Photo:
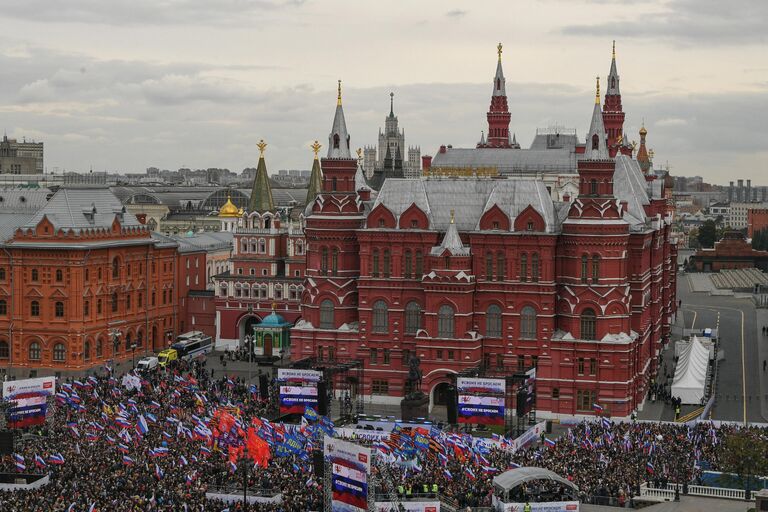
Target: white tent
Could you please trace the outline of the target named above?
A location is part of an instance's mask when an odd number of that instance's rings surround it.
[[[700,404],[704,395],[709,359],[709,351],[696,336],[693,336],[690,343],[680,353],[671,390],[672,396],[681,398],[683,404]]]

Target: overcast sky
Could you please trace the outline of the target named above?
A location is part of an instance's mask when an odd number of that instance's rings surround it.
[[[768,186],[768,0],[505,0],[501,1],[395,0],[388,2],[329,0],[66,0],[3,0],[0,13],[3,29],[0,39],[0,116],[7,135],[45,141],[47,169],[143,172],[146,167],[225,167],[238,171],[257,162],[257,141],[266,140],[268,169],[311,167],[310,143],[317,138],[325,147],[335,105],[337,79],[343,80],[345,113],[353,147],[373,144],[388,112],[390,89],[395,92],[395,109],[409,145],[420,145],[423,154],[434,154],[439,145],[474,146],[484,129],[496,62],[496,44],[501,40],[513,130],[523,147],[529,145],[537,128],[557,124],[585,133],[593,106],[595,76],[608,74],[612,39],[616,39],[626,133],[634,140],[644,118],[657,165],[668,161],[674,175],[699,175],[718,184],[740,176]]]

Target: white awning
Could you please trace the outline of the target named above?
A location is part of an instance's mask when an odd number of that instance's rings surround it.
[[[683,404],[701,404],[705,391],[707,372],[709,361],[709,351],[696,336],[693,336],[690,343],[680,353],[671,390],[672,396],[681,398]]]

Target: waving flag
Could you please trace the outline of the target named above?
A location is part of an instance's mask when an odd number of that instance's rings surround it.
[[[602,428],[609,429],[611,426],[611,421],[606,417],[602,417],[601,420],[601,425],[604,427]]]
[[[126,465],[133,465],[135,462],[132,458],[126,455],[125,454],[122,458],[123,463]]]
[[[647,471],[652,474],[654,473],[654,467],[653,465],[649,460],[646,465]]]
[[[23,471],[26,469],[25,460],[23,456],[19,454],[15,454],[13,455],[14,461],[14,463],[18,471]]]
[[[43,468],[47,466],[47,465],[43,458],[36,454],[34,458],[35,465],[40,468]]]
[[[186,458],[182,455],[179,460],[180,464],[183,466],[187,466],[188,464],[188,462]]]
[[[149,427],[147,423],[147,421],[143,415],[139,415],[136,427],[137,433],[138,431],[141,435],[145,435],[149,431]]]
[[[549,438],[545,438],[544,443],[549,447],[554,447],[556,444],[557,443],[553,440]]]
[[[234,474],[237,470],[237,466],[235,462],[229,461],[229,464],[228,462],[230,472]]]
[[[595,412],[602,413],[604,409],[602,406],[596,403],[594,403],[593,402],[592,407]]]
[[[63,465],[65,462],[64,457],[59,453],[57,453],[54,455],[49,456],[48,461],[49,463],[59,465]]]
[[[453,476],[450,471],[446,468],[443,471],[445,477],[449,480],[453,480]]]
[[[118,451],[123,452],[121,453],[127,454],[129,451],[130,450],[128,446],[122,443],[119,443],[117,447]]]
[[[156,464],[155,465],[155,476],[156,476],[158,480],[162,480],[164,476],[164,473],[160,467]]]

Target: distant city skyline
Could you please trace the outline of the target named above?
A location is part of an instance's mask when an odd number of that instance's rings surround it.
[[[725,4],[711,0],[553,0],[481,3],[432,1],[382,6],[362,2],[282,0],[181,0],[166,4],[150,0],[72,1],[54,7],[42,0],[8,0],[0,13],[5,29],[0,39],[0,61],[5,79],[0,84],[0,116],[7,136],[45,141],[47,169],[87,172],[89,168],[137,174],[152,166],[164,169],[220,167],[237,172],[257,164],[259,138],[269,143],[266,154],[269,171],[310,168],[312,140],[326,144],[335,105],[336,79],[343,80],[343,99],[353,148],[376,144],[378,129],[389,110],[389,92],[395,91],[395,112],[410,144],[420,145],[422,154],[434,154],[441,143],[473,148],[484,129],[498,42],[502,42],[512,129],[523,148],[530,144],[536,129],[555,124],[576,130],[583,139],[591,113],[595,74],[605,78],[610,64],[611,41],[615,39],[628,136],[633,141],[644,119],[657,167],[669,162],[673,175],[702,176],[706,182],[726,185],[734,173],[760,186],[768,169],[768,70],[764,29],[768,24],[768,4],[759,0],[736,0]]]

